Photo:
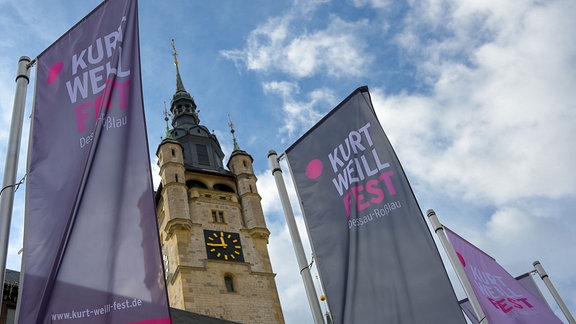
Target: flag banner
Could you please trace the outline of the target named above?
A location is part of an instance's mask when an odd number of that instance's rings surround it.
[[[527,288],[514,278],[491,257],[449,229],[445,227],[446,234],[458,257],[477,299],[489,322],[502,324],[511,323],[517,324],[562,323],[558,317],[553,313],[549,306],[544,300],[537,287],[535,287],[538,293],[534,293],[533,289]],[[474,314],[471,320],[476,319]]]
[[[545,304],[549,306],[537,285],[534,281],[530,273],[526,273],[515,278],[518,283],[519,283],[536,297],[537,297]],[[464,312],[472,323],[475,324],[480,323],[476,316],[473,309],[471,304],[467,297],[464,299],[459,301],[461,307]]]
[[[18,323],[170,323],[170,318],[157,227],[142,95],[138,30],[138,4],[136,0],[116,0],[104,2],[42,53],[38,57],[31,139],[29,148],[24,243],[22,295]]]
[[[286,151],[288,162],[300,201],[318,269],[334,323],[466,323],[430,232],[402,168],[376,116],[367,86],[356,90]]]

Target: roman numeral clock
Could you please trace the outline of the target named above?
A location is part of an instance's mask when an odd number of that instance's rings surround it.
[[[235,233],[220,231],[204,230],[204,233],[207,255],[209,259],[214,259],[228,261],[244,262],[244,260],[240,238],[239,234]]]

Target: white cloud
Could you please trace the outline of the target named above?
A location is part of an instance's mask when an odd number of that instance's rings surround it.
[[[387,8],[391,5],[391,1],[389,0],[353,0],[354,5],[359,7],[368,5],[374,8],[381,9]]]
[[[368,20],[347,21],[335,15],[331,16],[327,25],[310,30],[300,25],[308,26],[308,20],[312,21],[315,11],[327,1],[310,2],[305,5],[296,1],[284,15],[270,18],[251,32],[243,49],[236,50],[220,51],[221,55],[232,60],[239,66],[267,76],[277,72],[281,75],[278,79],[286,78],[290,81],[264,81],[263,88],[265,93],[278,95],[282,100],[282,109],[285,114],[280,132],[282,140],[306,130],[319,120],[336,102],[335,96],[332,91],[324,87],[319,87],[306,94],[307,100],[301,101],[300,87],[297,80],[306,79],[321,75],[338,79],[357,79],[369,72],[369,67],[374,58],[368,49],[365,33],[371,28]],[[384,2],[374,2],[369,4],[377,8]],[[319,106],[327,102],[325,107]],[[358,6],[365,5],[358,2]]]
[[[248,70],[252,70],[263,73],[274,72],[284,73],[294,78],[307,78],[319,73],[325,73],[331,76],[340,78],[358,76],[365,72],[373,57],[366,51],[367,46],[359,31],[367,27],[367,21],[348,22],[334,16],[326,28],[313,31],[300,30],[296,27],[301,19],[307,19],[291,12],[283,16],[271,18],[251,32],[245,48],[240,50],[234,50],[220,51],[223,56],[233,60],[238,64],[244,64]]]
[[[298,131],[307,129],[316,123],[327,109],[317,108],[324,103],[326,108],[331,106],[335,100],[334,94],[328,89],[317,89],[308,94],[308,101],[298,101],[300,91],[299,87],[296,83],[283,81],[279,83],[278,81],[264,83],[263,86],[265,93],[272,93],[280,96],[283,102],[283,110],[285,114],[284,123],[280,130],[280,134],[288,134],[289,137],[293,135]]]
[[[287,73],[298,78],[307,77],[322,71],[331,76],[338,77],[348,77],[359,76],[366,72],[367,65],[371,60],[370,55],[365,52],[366,46],[363,40],[358,35],[358,31],[367,25],[367,21],[361,21],[352,23],[344,21],[335,16],[327,28],[310,34],[305,34],[294,37],[286,47],[286,59],[284,69]]]
[[[576,53],[576,46],[571,42],[564,42],[563,36],[556,36],[557,30],[576,30],[576,23],[565,14],[570,9],[559,7],[566,2],[556,2],[547,8],[536,7],[519,21],[512,20],[507,23],[515,27],[515,39],[511,40],[506,35],[496,34],[493,41],[478,47],[469,53],[473,56],[473,66],[464,65],[449,54],[445,54],[442,44],[432,46],[429,61],[422,62],[423,66],[436,65],[431,95],[426,97],[403,94],[394,96],[378,93],[374,96],[382,122],[395,136],[409,142],[400,143],[412,171],[432,183],[441,183],[456,195],[463,192],[468,199],[499,203],[534,195],[545,195],[555,199],[576,193],[576,173],[570,171],[576,156],[576,147],[570,143],[576,134],[573,122],[576,118],[576,96],[569,85],[576,83],[576,74],[567,71],[576,71],[576,62],[572,59]],[[432,71],[427,69],[423,73],[430,77]]]

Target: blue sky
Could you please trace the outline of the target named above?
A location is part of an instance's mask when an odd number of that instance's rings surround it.
[[[380,120],[405,169],[423,211],[434,207],[442,222],[492,256],[514,276],[532,270],[532,261],[540,260],[573,314],[576,310],[576,172],[576,145],[572,144],[576,134],[576,45],[574,41],[576,2],[569,0],[534,1],[382,0],[314,1],[141,1],[139,6],[141,54],[144,96],[152,165],[156,167],[155,151],[165,131],[162,109],[175,91],[175,76],[170,39],[174,38],[179,54],[180,69],[185,87],[196,98],[202,124],[215,131],[226,154],[233,150],[228,125],[228,113],[234,122],[239,146],[253,156],[268,225],[272,233],[269,248],[287,323],[309,323],[311,319],[297,265],[266,157],[269,149],[281,152],[358,86],[368,85]],[[78,1],[0,0],[0,156],[5,156],[15,85],[14,81],[18,58],[24,54],[33,58],[101,2],[92,0]],[[19,270],[24,204],[24,187],[16,195],[7,267]],[[18,179],[24,174],[29,121],[26,117]],[[26,116],[30,116],[34,77],[28,92]],[[453,280],[458,297],[464,297],[458,281]],[[551,305],[556,305],[542,285]],[[284,164],[286,182],[290,180]],[[303,232],[303,220],[297,216]]]

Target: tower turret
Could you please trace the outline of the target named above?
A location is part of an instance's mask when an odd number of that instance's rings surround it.
[[[240,149],[235,136],[234,126],[229,116],[229,126],[233,139],[234,149],[228,161],[227,166],[237,179],[238,187],[238,193],[245,209],[244,215],[246,227],[250,229],[262,228],[266,228],[266,224],[260,201],[261,197],[258,192],[256,184],[257,180],[253,168],[253,159],[251,155]]]

